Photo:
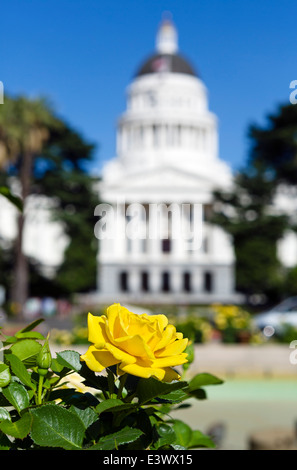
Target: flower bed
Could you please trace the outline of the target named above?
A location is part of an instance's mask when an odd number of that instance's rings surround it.
[[[219,341],[223,343],[260,343],[264,341],[264,338],[260,331],[253,326],[252,317],[246,310],[241,307],[233,305],[211,305],[203,315],[199,316],[199,309],[187,318],[182,321],[178,321],[176,325],[178,329],[190,338],[196,343],[203,343],[211,341]]]
[[[219,341],[225,343],[254,343],[258,344],[265,341],[263,335],[253,326],[251,314],[241,307],[230,305],[220,305],[218,304],[207,307],[192,307],[187,312],[185,318],[181,319],[177,314],[169,314],[170,320],[183,335],[195,343],[206,343],[212,341]],[[58,345],[68,346],[73,345],[88,344],[88,329],[85,324],[86,314],[76,316],[77,325],[71,331],[67,330],[55,329],[51,330],[51,341]],[[282,338],[275,338],[280,340]]]

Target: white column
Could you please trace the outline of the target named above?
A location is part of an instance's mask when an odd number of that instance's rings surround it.
[[[154,266],[149,269],[149,282],[150,292],[154,293],[158,293],[161,292],[161,271],[159,267],[154,267]]]
[[[120,148],[120,153],[122,154],[126,152],[127,148],[127,128],[124,124],[121,129],[122,129],[121,133]]]
[[[147,135],[147,141],[146,147],[151,149],[152,147],[153,149],[154,142],[153,129],[153,125],[151,124],[149,125],[148,125],[146,129]]]
[[[129,290],[130,292],[136,294],[140,294],[141,290],[141,281],[139,269],[133,267],[128,270],[128,280],[129,286],[128,284]]]
[[[201,130],[202,147],[202,151],[205,152],[206,150],[206,130],[207,129],[203,128]]]
[[[212,131],[211,127],[208,127],[206,131],[207,139],[207,153],[211,155],[212,153]]]
[[[142,239],[138,238],[131,240],[131,251],[130,253],[131,259],[138,259],[142,252]]]
[[[166,148],[168,146],[167,143],[167,126],[166,124],[162,124],[161,127],[161,146],[162,148]]]
[[[184,223],[184,219],[185,215],[183,212],[181,203],[179,204],[177,212],[172,215],[172,257],[175,259],[180,260],[184,259],[186,253],[185,250],[185,242],[183,230]]]
[[[182,292],[183,284],[183,277],[182,270],[178,267],[172,267],[174,268],[170,269],[171,283],[171,291],[174,293],[178,293]]]
[[[194,293],[198,293],[202,292],[203,288],[203,276],[202,272],[199,268],[195,267],[190,271],[191,273],[191,280],[192,290]]]
[[[149,136],[148,131],[149,133],[149,127],[147,125],[143,125],[143,135],[142,150],[147,149],[149,145],[148,144],[148,138]]]
[[[120,125],[117,130],[116,137],[116,153],[117,155],[121,154],[122,150],[122,128]]]
[[[172,242],[172,257],[176,260],[181,260],[183,259],[185,255],[184,240],[183,240],[181,232],[180,232],[174,237],[178,236],[178,238],[173,238],[171,244]]]
[[[114,256],[117,259],[121,259],[125,257],[127,248],[126,247],[126,236],[125,231],[126,227],[125,214],[125,204],[118,202],[114,207],[115,221],[116,219],[115,230],[114,234],[115,236],[113,248]]]
[[[218,155],[218,135],[215,127],[212,127],[212,155],[215,159]]]
[[[155,260],[159,260],[162,255],[161,250],[161,240],[158,238],[154,239],[148,239],[148,247],[147,251],[149,254],[149,258]]]
[[[150,259],[158,261],[162,255],[161,251],[160,224],[160,215],[158,211],[158,206],[151,206],[147,212],[147,216],[148,220],[147,225],[147,240],[148,242],[147,249]]]

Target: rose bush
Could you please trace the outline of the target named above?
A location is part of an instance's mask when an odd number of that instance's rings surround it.
[[[89,313],[88,318],[89,341],[93,343],[85,354],[80,357],[92,371],[99,372],[110,366],[117,365],[117,371],[120,376],[125,373],[144,378],[154,377],[159,380],[170,381],[180,378],[179,374],[171,368],[187,362],[187,353],[183,353],[188,343],[188,339],[183,337],[182,333],[178,333],[173,325],[168,324],[168,318],[164,315],[135,314],[119,304],[114,304],[107,309],[106,315],[96,317]]]
[[[3,336],[3,360],[0,364],[0,450],[64,449],[69,450],[176,450],[215,446],[213,441],[198,430],[191,429],[189,425],[173,417],[174,411],[190,404],[185,402],[190,399],[206,399],[205,386],[223,383],[220,379],[208,373],[200,373],[186,381],[184,375],[193,359],[193,344],[188,345],[187,341],[163,315],[136,315],[116,303],[101,317],[89,316],[89,339],[91,344],[87,352],[81,356],[77,351],[68,350],[59,352],[53,358],[50,348],[49,339],[34,330],[42,320],[38,320],[19,331],[13,336]],[[178,365],[182,370],[182,378],[174,369]]]

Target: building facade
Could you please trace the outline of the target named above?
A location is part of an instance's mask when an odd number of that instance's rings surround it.
[[[99,233],[98,274],[98,294],[102,301],[136,301],[146,303],[160,303],[234,302],[239,298],[234,291],[234,254],[231,239],[221,228],[210,224],[208,220],[212,205],[212,193],[215,188],[227,189],[232,183],[232,175],[228,165],[219,158],[217,118],[208,108],[208,93],[205,85],[190,63],[179,53],[177,32],[171,21],[163,21],[157,35],[155,53],[142,64],[127,90],[127,109],[119,119],[117,129],[117,156],[105,164],[100,187],[100,200],[107,204],[106,211],[96,215],[102,215]]]

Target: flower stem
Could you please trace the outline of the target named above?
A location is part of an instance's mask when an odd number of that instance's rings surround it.
[[[124,386],[126,382],[128,376],[126,373],[124,374],[120,377],[120,382],[118,392],[117,394],[117,398],[122,398],[122,394]]]
[[[45,378],[41,375],[39,375],[38,393],[38,404],[41,405],[42,403],[42,396],[43,380]]]

